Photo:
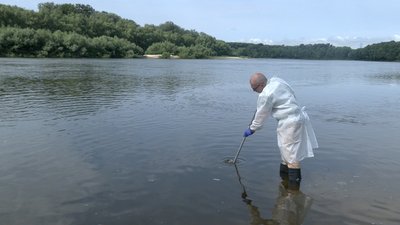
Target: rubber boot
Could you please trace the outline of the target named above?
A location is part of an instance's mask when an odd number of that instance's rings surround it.
[[[281,183],[284,187],[285,189],[288,188],[288,182],[289,178],[288,171],[288,166],[281,163],[280,165],[280,169],[279,173],[282,180]]]
[[[280,171],[279,171],[281,179],[283,180],[288,179],[288,166],[281,163],[280,166]]]
[[[301,169],[298,168],[298,169],[289,168],[288,171],[289,180],[288,185],[288,189],[291,190],[299,190],[300,188],[301,178],[302,180],[301,173]]]

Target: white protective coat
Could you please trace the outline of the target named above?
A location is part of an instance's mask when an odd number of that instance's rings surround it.
[[[278,145],[280,149],[282,160],[287,163],[297,163],[305,158],[314,156],[313,152],[313,148],[318,148],[318,144],[309,118],[305,110],[305,107],[300,108],[298,104],[294,93],[291,87],[283,80],[277,77],[273,77],[268,80],[267,85],[259,95],[257,103],[257,111],[250,127],[250,129],[255,131],[261,129],[265,121],[270,115],[278,121],[277,134]]]

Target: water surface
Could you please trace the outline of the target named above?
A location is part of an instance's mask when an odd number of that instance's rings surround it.
[[[399,153],[400,63],[340,61],[271,60],[263,59],[235,60],[172,60],[0,59],[0,222],[6,224],[215,224],[219,225],[272,223],[285,224],[400,224]],[[302,167],[303,180],[300,193],[289,193],[281,188],[278,173],[280,156],[276,144],[275,121],[269,119],[262,130],[247,139],[241,152],[238,167],[222,163],[226,159],[234,156],[242,139],[242,134],[253,114],[257,97],[248,84],[249,75],[257,71],[282,77],[292,85],[300,102],[306,106],[316,132],[320,147],[315,153],[315,158],[304,160]],[[244,191],[251,202],[241,199]]]

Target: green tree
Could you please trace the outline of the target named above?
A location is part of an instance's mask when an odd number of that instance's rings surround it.
[[[166,41],[162,42],[158,42],[153,44],[146,50],[146,54],[171,54],[176,55],[178,52],[178,47],[174,44],[170,42]]]
[[[26,27],[36,28],[35,24],[37,21],[36,15],[34,11],[30,10],[26,10],[15,6],[9,6],[1,4],[0,5],[0,27],[11,27],[28,28]]]
[[[211,55],[212,57],[213,51],[209,48],[207,48],[203,46],[199,45],[194,45],[196,46],[186,47],[180,47],[179,50],[179,54],[178,54],[180,58],[191,59],[200,59],[209,58]]]
[[[38,4],[38,12],[20,8],[16,6],[11,6],[0,4],[0,56],[37,57],[134,57],[144,54],[162,54],[166,59],[171,54],[177,54],[182,58],[204,58],[227,55],[261,58],[325,59],[344,59],[390,61],[400,61],[400,43],[394,41],[378,43],[354,50],[348,47],[336,47],[329,44],[301,44],[297,46],[271,45],[244,43],[227,43],[205,33],[192,30],[186,30],[170,21],[157,25],[148,24],[140,26],[131,20],[124,19],[114,13],[98,12],[89,5],[79,4],[56,4],[50,2]]]

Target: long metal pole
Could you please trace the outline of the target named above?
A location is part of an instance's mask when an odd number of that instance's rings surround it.
[[[246,139],[246,137],[243,137],[242,141],[239,148],[233,161],[233,164],[236,164],[237,159],[244,143]]]
[[[237,159],[239,155],[243,145],[246,139],[246,137],[243,137],[242,141],[237,152],[235,157],[233,161],[233,164],[236,164]],[[254,113],[252,118],[249,124],[249,126],[250,126],[255,117],[255,115],[257,111],[257,109]]]

